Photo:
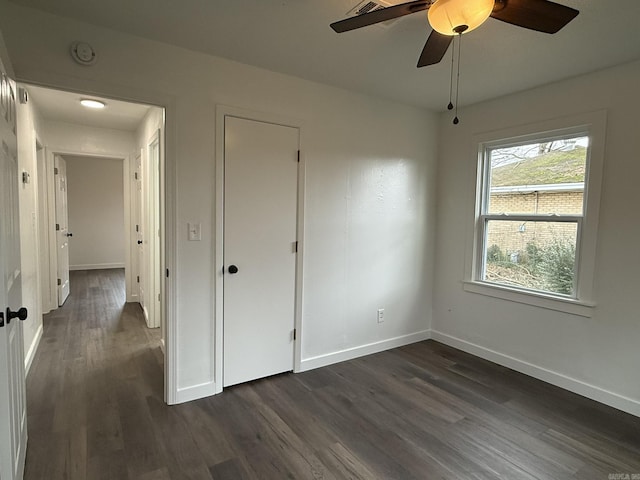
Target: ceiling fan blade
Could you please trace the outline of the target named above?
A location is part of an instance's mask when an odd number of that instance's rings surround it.
[[[574,18],[578,15],[579,11],[569,7],[546,0],[496,0],[494,10],[490,16],[494,18],[511,24],[541,32],[553,34],[560,30]]]
[[[360,28],[382,22],[424,10],[428,9],[432,2],[429,0],[417,0],[409,2],[373,11],[333,23],[330,26],[335,32],[340,33]]]
[[[441,61],[449,47],[454,37],[453,36],[443,35],[433,30],[429,36],[420,56],[417,67],[427,66],[439,63]]]

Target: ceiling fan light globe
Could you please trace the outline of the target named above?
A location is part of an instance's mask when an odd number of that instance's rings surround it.
[[[461,33],[467,33],[475,29],[487,20],[492,12],[494,7],[494,0],[436,0],[430,7],[428,11],[428,19],[432,28],[439,33],[452,36]]]

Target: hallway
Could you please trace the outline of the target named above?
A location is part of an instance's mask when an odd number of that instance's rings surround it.
[[[71,294],[64,306],[44,316],[43,337],[27,380],[28,446],[25,479],[114,479],[127,478],[124,451],[143,456],[147,453],[144,436],[153,430],[148,403],[163,404],[163,357],[160,347],[160,330],[146,328],[140,307],[136,303],[125,304],[124,269],[106,270],[71,271]],[[125,438],[127,442],[139,440],[141,445],[125,450]]]

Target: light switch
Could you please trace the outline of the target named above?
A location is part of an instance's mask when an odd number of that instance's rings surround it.
[[[188,223],[188,240],[191,241],[200,241],[201,239],[201,224],[199,223]]]

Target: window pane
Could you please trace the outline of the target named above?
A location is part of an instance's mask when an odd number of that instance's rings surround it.
[[[524,222],[496,220],[489,220],[487,224],[484,258],[484,281],[565,295],[574,296],[574,280],[576,253],[577,223],[569,222],[530,221]]]
[[[490,167],[489,176],[490,188],[486,212],[491,214],[508,213],[533,214],[564,214],[583,215],[583,197],[588,141],[588,137],[584,136],[510,147],[489,149],[487,153]]]

